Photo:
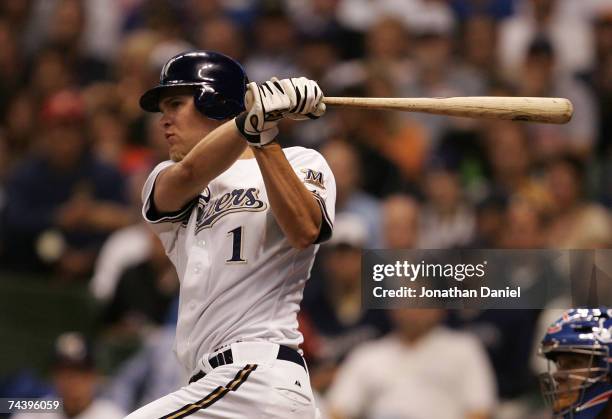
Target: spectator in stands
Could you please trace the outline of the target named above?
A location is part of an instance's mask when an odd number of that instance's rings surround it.
[[[101,383],[101,378],[95,367],[93,349],[81,334],[74,332],[63,333],[58,337],[55,346],[54,358],[52,366],[52,375],[54,387],[54,393],[49,396],[61,400],[63,404],[61,410],[45,413],[38,411],[31,413],[22,413],[11,416],[15,419],[109,419],[122,418],[126,413],[110,401],[98,397],[96,393]]]
[[[152,240],[150,238],[150,231],[144,223],[138,223],[118,230],[110,235],[102,247],[97,257],[94,269],[94,273],[89,285],[92,295],[101,302],[108,303],[115,293],[118,284],[123,274],[129,267],[141,264],[149,258],[151,251]]]
[[[450,331],[440,324],[446,313],[439,309],[399,309],[390,311],[395,326],[394,333],[386,337],[357,347],[349,356],[340,369],[328,395],[329,408],[337,419],[354,418],[373,418],[422,419],[440,418],[451,419],[477,419],[490,418],[495,406],[495,384],[492,371],[481,345],[467,333]]]
[[[499,67],[495,65],[497,58],[496,54],[497,40],[497,26],[495,21],[491,16],[477,14],[466,19],[462,26],[461,51],[461,58],[465,65],[481,79],[488,84],[501,78],[497,71]]]
[[[247,58],[243,63],[251,81],[261,82],[269,79],[270,75],[274,75],[280,79],[288,77],[292,77],[301,72],[296,68],[297,58],[295,45],[297,36],[295,27],[287,15],[283,2],[269,2],[269,6],[265,8],[255,22],[254,39],[254,47]]]
[[[535,158],[540,161],[562,154],[569,153],[573,154],[580,158],[585,159],[592,151],[596,138],[597,123],[596,102],[584,83],[557,71],[557,54],[550,41],[546,38],[536,38],[529,44],[526,57],[523,63],[520,80],[518,84],[518,96],[526,96],[563,97],[571,100],[574,107],[574,113],[570,122],[565,125],[535,124],[528,126],[528,130]]]
[[[364,42],[364,52],[354,59],[340,62],[336,66],[328,68],[328,72],[323,80],[326,88],[333,92],[351,87],[365,84],[368,78],[373,74],[388,79],[394,90],[411,84],[415,76],[414,64],[409,49],[410,43],[410,34],[405,25],[397,16],[381,16],[373,22],[365,35]]]
[[[3,121],[3,133],[6,137],[7,152],[10,156],[9,162],[10,166],[5,167],[5,171],[22,160],[25,154],[30,151],[34,130],[38,122],[37,115],[35,113],[35,98],[23,89],[14,94],[12,99],[8,105],[8,108]]]
[[[414,199],[407,195],[398,194],[389,196],[384,200],[382,210],[383,236],[383,248],[388,249],[410,249],[416,247],[419,240],[420,231],[419,224],[419,215],[420,209],[418,204]]]
[[[324,38],[303,38],[299,41],[301,45],[296,54],[296,64],[305,76],[314,80],[318,80],[321,87],[324,91],[332,91],[326,84],[334,82],[328,75],[331,69],[335,68],[339,58],[336,50],[329,40]],[[333,129],[333,118],[319,118],[307,124],[300,124],[290,120],[285,120],[285,129],[280,141],[287,146],[300,146],[313,148],[318,150],[332,137],[336,135]]]
[[[506,121],[495,121],[487,124],[484,130],[484,140],[487,148],[488,160],[491,165],[493,189],[506,196],[525,193],[523,190],[532,188],[529,184],[533,183],[529,177],[529,172],[531,164],[531,158],[525,126]]]
[[[501,236],[497,246],[510,249],[534,249],[546,247],[546,239],[541,208],[539,208],[527,199],[516,196],[510,202],[507,208]]]
[[[61,91],[72,88],[76,83],[76,67],[70,65],[66,57],[64,57],[61,50],[57,48],[49,46],[42,49],[34,58],[30,69],[27,84],[25,91],[37,98],[46,98]]]
[[[161,324],[165,318],[173,300],[176,298],[178,290],[178,277],[159,240],[152,231],[148,231],[148,238],[150,242],[148,259],[127,268],[119,277],[116,289],[106,309],[105,322],[117,336],[138,336],[150,326]]]
[[[355,149],[347,141],[331,140],[322,147],[321,152],[330,166],[334,175],[337,187],[336,208],[337,213],[348,213],[360,217],[361,221],[367,228],[367,232],[364,244],[365,248],[382,248],[381,235],[381,223],[380,204],[378,200],[361,190],[359,186],[362,177],[366,175],[361,168]]]
[[[589,79],[593,92],[596,97],[599,110],[599,119],[600,125],[599,129],[598,150],[608,153],[608,155],[612,154],[612,3],[597,15],[594,25],[595,29],[596,61],[596,65],[590,70]]]
[[[30,23],[29,53],[37,53],[42,48],[51,48],[61,52],[62,57],[70,68],[85,68],[88,70],[75,72],[75,80],[82,86],[98,80],[102,80],[108,78],[108,66],[106,62],[91,54],[86,48],[84,36],[88,23],[85,3],[78,0],[58,0],[54,2],[46,2],[46,8],[40,1],[36,13],[32,14],[33,19]]]
[[[153,68],[150,64],[150,58],[153,52],[162,41],[161,34],[149,30],[142,29],[127,33],[124,37],[115,57],[115,64],[113,70],[114,83],[97,83],[89,86],[87,90],[88,99],[102,109],[116,107],[121,111],[122,117],[128,121],[128,126],[138,125],[138,121],[142,121],[143,116],[138,105],[138,100],[141,93],[146,87],[157,80],[159,73],[157,68]]]
[[[378,114],[374,113],[373,118],[364,128],[365,140],[368,146],[397,167],[400,172],[401,182],[406,185],[413,185],[418,182],[431,150],[431,142],[430,133],[425,125],[414,116],[404,113],[382,112]],[[366,85],[366,97],[392,97],[399,88],[399,84],[395,83],[389,70],[370,68],[367,74]]]
[[[414,46],[412,50],[416,69],[416,75],[412,84],[403,88],[401,96],[412,97],[434,97],[475,96],[484,95],[486,88],[486,81],[481,73],[474,70],[462,62],[456,60],[453,55],[455,44],[454,27],[452,21],[442,24],[425,26],[413,32]],[[414,118],[426,126],[435,148],[447,130],[463,127],[470,122],[461,119],[441,118],[437,116],[424,114],[414,114]]]
[[[473,238],[475,226],[475,220],[473,208],[464,202],[458,174],[450,168],[441,166],[431,166],[425,176],[424,191],[427,198],[424,204],[420,215],[419,240],[419,247],[429,249],[462,247],[468,244]]]
[[[417,0],[390,0],[373,2],[366,0],[340,0],[337,9],[337,16],[342,25],[357,31],[365,32],[382,17],[389,16],[396,16],[402,19],[404,24],[409,28],[420,30],[424,28],[435,28],[453,26],[455,19],[449,6],[446,1]]]
[[[129,171],[127,159],[129,143],[127,128],[121,115],[116,111],[108,109],[100,109],[89,118],[90,124],[89,130],[91,134],[92,151],[99,159],[107,164],[121,169],[125,173]]]
[[[339,62],[339,51],[327,39],[323,38],[310,37],[302,39],[302,47],[298,59],[299,65],[305,72],[308,77],[319,81],[319,85],[326,91],[332,91],[333,80],[328,77],[330,70],[336,67]]]
[[[535,378],[525,366],[529,363],[535,334],[535,325],[539,315],[539,310],[525,310],[503,309],[481,310],[468,309],[464,310],[453,311],[448,315],[447,324],[455,329],[472,334],[485,348],[492,366],[500,399],[495,411],[500,418],[523,418],[528,417],[529,408],[521,398],[529,394],[535,385]]]
[[[358,59],[342,62],[330,71],[325,80],[333,91],[363,85],[365,90],[361,95],[376,97],[411,96],[426,95],[417,89],[420,85],[419,75],[427,73],[435,77],[435,71],[429,68],[419,72],[421,62],[415,62],[415,58],[433,57],[448,53],[445,49],[436,48],[432,43],[423,54],[414,54],[419,49],[413,47],[412,27],[402,20],[404,14],[382,15],[373,20],[365,36],[365,55]],[[363,115],[360,132],[364,144],[395,164],[401,171],[402,177],[411,180],[418,177],[428,153],[431,135],[440,135],[428,123],[437,123],[441,121],[428,119],[421,116],[396,113],[380,113],[371,115],[378,123],[368,123],[368,115]],[[450,46],[451,38],[443,38],[449,42],[443,44]],[[367,6],[375,9],[377,5],[373,3]]]
[[[363,175],[360,182],[363,190],[370,195],[380,198],[392,193],[401,191],[406,186],[398,166],[379,151],[380,144],[375,140],[387,134],[386,128],[382,125],[378,114],[367,110],[347,108],[339,108],[334,121],[336,136],[344,141],[349,141],[357,153]],[[367,96],[364,88],[356,88],[345,91],[342,95],[359,97]]]
[[[526,199],[539,209],[550,204],[545,190],[532,173],[534,164],[527,128],[523,125],[507,121],[496,121],[486,124],[483,130],[488,162],[490,167],[492,178],[490,179],[489,190],[494,195],[503,197],[507,199],[514,198]]]
[[[290,0],[286,2],[290,16],[300,35],[305,39],[309,41],[316,40],[320,43],[323,43],[336,50],[338,55],[343,59],[352,59],[363,55],[363,34],[345,26],[339,21],[337,12],[338,0],[316,0],[307,2]],[[325,92],[329,91],[325,83],[321,83],[323,79],[315,77]]]
[[[0,14],[5,17],[6,17],[11,26],[11,29],[14,34],[19,37],[20,44],[23,41],[24,33],[23,33],[28,19],[32,12],[32,6],[33,0],[28,0],[24,1],[18,0],[8,0],[0,3]]]
[[[577,13],[571,11],[567,5],[574,2],[570,1],[548,0],[526,0],[518,3],[517,13],[501,23],[499,30],[500,37],[498,47],[501,69],[507,78],[516,82],[523,77],[520,70],[532,40],[538,36],[543,36],[549,39],[558,55],[559,69],[562,74],[571,74],[589,69],[593,63],[594,51],[592,30],[584,13]]]
[[[129,177],[127,182],[130,206],[127,210],[133,212],[135,223],[114,231],[103,244],[96,259],[93,276],[89,284],[90,291],[94,297],[104,304],[108,304],[115,294],[116,289],[122,275],[131,267],[144,263],[151,258],[153,248],[157,243],[151,237],[150,230],[141,219],[141,198],[142,188],[147,177],[151,166],[146,166],[135,172]]]
[[[609,208],[612,204],[612,5],[608,2],[602,2],[602,6],[595,17],[594,25],[595,33],[596,63],[586,77],[596,100],[599,117],[598,137],[595,151],[600,157],[601,173],[598,179],[597,191],[603,199],[604,202]]]
[[[575,249],[579,248],[608,247],[612,242],[612,226],[609,212],[599,204],[587,201],[585,197],[585,167],[583,163],[575,158],[567,156],[562,156],[548,163],[546,171],[546,186],[552,196],[553,204],[550,216],[553,217],[547,230],[547,245],[551,247]]]
[[[505,217],[507,202],[505,196],[493,195],[489,195],[476,205],[475,212],[476,221],[473,241],[467,247],[479,249],[496,248],[501,238],[505,222]]]
[[[217,51],[233,58],[240,62],[244,61],[245,55],[244,35],[242,29],[229,18],[220,16],[216,16],[199,23],[196,35],[196,46],[200,49]]]
[[[199,30],[207,21],[225,16],[232,16],[232,11],[228,8],[233,7],[241,10],[236,13],[248,13],[248,8],[253,6],[249,2],[245,2],[233,4],[220,0],[201,1],[199,0],[187,0],[179,3],[182,14],[182,19],[181,23],[186,26],[191,34],[197,34]]]
[[[80,97],[74,92],[64,91],[50,98],[44,106],[41,116],[43,123],[36,151],[12,172],[8,180],[6,192],[7,205],[5,215],[5,240],[12,245],[6,250],[9,259],[15,268],[26,270],[47,270],[51,263],[63,278],[82,278],[90,273],[97,250],[108,233],[132,222],[131,215],[124,210],[123,180],[115,168],[102,163],[89,153],[85,137],[85,109]]]

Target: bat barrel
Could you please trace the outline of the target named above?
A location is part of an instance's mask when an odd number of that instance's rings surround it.
[[[327,105],[380,110],[394,110],[412,112],[419,112],[459,117],[483,118],[496,119],[563,124],[569,121],[573,113],[573,107],[570,101],[564,98],[518,97],[502,97],[489,96],[485,97],[421,98],[362,98],[340,97],[325,97],[323,102]]]

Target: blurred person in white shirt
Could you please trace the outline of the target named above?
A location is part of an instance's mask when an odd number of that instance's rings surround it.
[[[475,338],[466,333],[452,331],[441,325],[446,311],[439,309],[402,309],[389,311],[395,323],[395,333],[373,342],[364,344],[356,348],[341,367],[328,394],[328,403],[334,419],[362,418],[391,419],[429,419],[433,418],[456,419],[481,419],[490,418],[496,401],[494,376],[485,352]]]
[[[560,71],[564,73],[573,73],[589,69],[594,59],[594,46],[592,29],[585,14],[572,11],[571,6],[586,9],[586,1],[532,0],[525,0],[520,3],[516,14],[502,23],[499,29],[499,42],[498,47],[500,63],[505,76],[516,81],[521,77],[520,69],[529,47],[530,42],[538,35],[544,35],[551,39],[554,48],[558,50]]]

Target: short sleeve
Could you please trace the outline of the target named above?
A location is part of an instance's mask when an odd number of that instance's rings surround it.
[[[154,193],[155,183],[158,176],[163,170],[175,163],[171,161],[164,161],[155,167],[145,182],[142,193],[142,200],[143,204],[142,211],[142,216],[151,228],[158,236],[164,247],[169,255],[174,247],[181,224],[189,217],[192,209],[197,200],[197,198],[188,203],[181,210],[171,213],[161,213],[155,208],[154,201]]]
[[[155,167],[147,179],[143,188],[142,197],[143,206],[142,211],[143,218],[150,224],[169,223],[181,223],[190,213],[196,200],[191,201],[178,211],[169,213],[161,213],[155,208],[154,201],[154,191],[156,179],[162,171],[176,163],[169,161],[164,161]]]
[[[322,218],[322,222],[319,235],[315,243],[320,243],[329,239],[332,233],[335,214],[336,186],[333,174],[329,166],[323,156],[315,150],[298,147],[294,147],[298,151],[293,151],[293,155],[289,155],[289,161],[293,168],[308,190],[312,193],[318,204],[321,210]]]

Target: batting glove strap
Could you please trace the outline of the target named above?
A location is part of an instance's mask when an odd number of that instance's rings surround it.
[[[278,133],[277,123],[289,112],[291,105],[291,99],[285,92],[279,81],[275,78],[259,85],[254,82],[248,84],[248,93],[245,99],[247,103],[247,113],[236,118],[236,125],[238,129],[250,145],[256,147],[260,147],[272,141]]]
[[[249,146],[256,147],[261,147],[273,141],[278,134],[278,128],[275,126],[270,127],[264,131],[260,132],[255,131],[246,129],[245,127],[247,124],[247,119],[249,116],[249,112],[242,112],[238,117],[234,118],[235,123],[238,129],[241,134],[246,140]]]

